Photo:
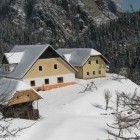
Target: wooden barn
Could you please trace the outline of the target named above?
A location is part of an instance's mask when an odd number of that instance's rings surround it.
[[[7,118],[11,117],[14,118],[19,118],[35,120],[39,118],[38,101],[39,100],[43,98],[33,89],[29,86],[23,82],[18,80],[9,79],[5,78],[1,78],[0,81],[0,110],[4,117]],[[33,102],[37,101],[36,109],[34,106],[33,108]]]

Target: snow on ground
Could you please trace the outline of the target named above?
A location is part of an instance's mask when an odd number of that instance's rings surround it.
[[[104,78],[99,78],[88,80],[77,80],[78,84],[52,90],[48,91],[43,91],[39,94],[44,98],[39,101],[39,109],[41,117],[33,126],[25,130],[19,134],[20,136],[13,139],[20,140],[105,140],[109,137],[106,131],[107,127],[106,123],[111,124],[113,121],[113,117],[110,113],[114,111],[110,109],[107,113],[105,110],[104,91],[108,89],[111,92],[112,96],[109,106],[115,107],[114,101],[115,99],[115,92],[117,91],[122,92],[133,93],[137,87],[137,92],[140,92],[140,88],[135,84],[128,79],[124,79],[120,81],[116,80],[112,80],[117,76],[114,74],[109,74]],[[31,125],[34,121],[25,120],[19,119],[15,119],[13,123],[13,127],[19,127]],[[82,92],[85,88],[89,82],[94,81],[98,89],[92,89],[93,91]],[[101,108],[97,108],[97,106]]]

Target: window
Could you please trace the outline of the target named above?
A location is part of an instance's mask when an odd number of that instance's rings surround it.
[[[9,66],[10,65],[5,65],[5,71],[10,71]]]
[[[89,72],[87,72],[87,75],[89,75]]]
[[[42,66],[39,66],[39,71],[42,71]]]
[[[57,83],[63,83],[63,77],[58,77],[57,79]]]
[[[91,61],[88,61],[88,64],[91,64]]]
[[[99,63],[97,59],[96,62],[97,65]]]
[[[30,81],[30,85],[33,86],[35,86],[35,81]]]
[[[49,84],[49,79],[45,79],[45,84]]]
[[[93,71],[93,75],[95,75],[95,71]]]
[[[54,69],[58,69],[58,68],[57,64],[54,64]]]
[[[99,74],[101,74],[101,70],[99,70]]]

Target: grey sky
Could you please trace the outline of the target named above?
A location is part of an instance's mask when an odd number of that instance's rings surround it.
[[[134,10],[140,10],[140,0],[118,0],[121,2],[122,8],[126,10],[130,10],[131,8],[130,9],[130,4],[133,6]]]

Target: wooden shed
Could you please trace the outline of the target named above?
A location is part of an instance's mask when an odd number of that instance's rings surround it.
[[[39,101],[37,100],[42,99],[40,95],[37,94],[35,90],[31,89],[27,90],[19,91],[17,91],[14,95],[8,102],[8,106],[17,105],[15,104],[20,104],[28,102]]]
[[[1,87],[0,96],[0,103],[1,101],[0,110],[1,112],[5,118],[10,117],[16,118],[31,119],[35,120],[39,118],[38,101],[40,99],[42,99],[42,97],[33,89],[29,86],[24,83],[24,82],[16,80],[4,78],[1,78],[0,81],[0,89]],[[32,104],[35,101],[37,101],[37,105],[36,109],[34,108]]]

